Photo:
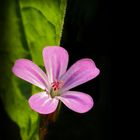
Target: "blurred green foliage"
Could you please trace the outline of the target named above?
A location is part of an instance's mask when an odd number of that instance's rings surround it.
[[[62,31],[66,7],[66,0],[27,0],[29,1],[23,0],[5,0],[5,2],[1,2],[0,6],[2,14],[0,22],[1,34],[2,38],[0,44],[0,53],[1,51],[0,60],[0,76],[1,80],[0,87],[0,96],[2,100],[5,107],[6,111],[12,120],[17,123],[20,129],[20,133],[22,140],[37,140],[39,139],[38,135],[38,131],[39,117],[37,113],[31,110],[28,104],[28,99],[31,94],[38,91],[38,90],[26,82],[21,80],[12,74],[11,70],[14,63],[16,59],[21,58],[27,58],[33,60],[37,64],[42,67],[43,66],[42,55],[42,50],[44,46],[53,45],[59,45],[60,43],[61,35]]]

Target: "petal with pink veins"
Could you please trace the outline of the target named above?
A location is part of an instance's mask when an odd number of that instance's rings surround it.
[[[35,94],[30,97],[28,102],[29,102],[30,107],[35,111],[41,114],[47,114],[51,113],[55,111],[58,105],[58,102],[59,100],[55,98],[50,98],[52,97],[48,94],[45,93],[47,92],[42,92]]]
[[[98,75],[100,71],[99,70],[96,66],[94,62],[90,59],[82,59],[78,61],[70,67],[66,73],[60,78],[61,82],[62,80],[64,84],[61,90],[61,92],[63,92],[75,87],[88,81],[94,78]]]
[[[60,99],[68,108],[76,112],[80,113],[84,113],[88,111],[93,107],[94,103],[92,97],[87,94],[81,92],[73,91],[68,91],[66,92],[61,94],[61,96],[56,96],[56,98]]]
[[[48,89],[48,85],[47,76],[38,66],[31,61],[27,59],[20,59],[16,60],[16,61],[12,69],[13,73],[18,77],[28,82],[41,88],[42,89]]]
[[[60,76],[65,73],[67,68],[68,62],[68,55],[67,51],[63,48],[62,47],[52,46],[53,47],[48,47],[44,48],[43,53],[43,57],[45,66],[47,73],[47,75],[49,79],[50,83],[54,82],[54,81],[59,79]]]

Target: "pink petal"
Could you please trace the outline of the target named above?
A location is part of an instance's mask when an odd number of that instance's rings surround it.
[[[29,101],[28,101],[31,108],[35,111],[41,114],[48,114],[54,112],[56,110],[58,103],[58,99],[53,98],[49,97],[51,96],[45,93],[47,92],[42,92],[35,94],[30,97]]]
[[[100,71],[99,70],[96,66],[94,62],[90,59],[82,59],[78,61],[70,67],[66,73],[59,79],[64,82],[64,85],[62,89],[61,88],[61,92],[62,92],[66,91],[70,89],[86,82],[94,78],[98,75]]]
[[[48,84],[47,77],[45,73],[35,64],[31,61],[27,59],[18,59],[15,63],[12,69],[13,73],[18,77],[26,81],[39,87],[43,89],[49,88],[47,86]]]
[[[68,62],[68,54],[66,50],[64,48],[56,46],[51,46],[53,47],[48,47],[44,48],[43,52],[43,56],[46,69],[47,73],[50,83],[55,82],[53,81],[58,80],[61,75],[65,73],[67,68]]]
[[[94,103],[92,97],[87,94],[80,92],[72,91],[68,91],[62,94],[60,95],[62,96],[57,96],[56,98],[60,99],[67,107],[76,112],[80,113],[84,113],[88,111],[92,108]]]

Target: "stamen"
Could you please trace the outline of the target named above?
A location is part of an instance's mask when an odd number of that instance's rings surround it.
[[[54,91],[59,90],[63,85],[63,81],[55,81],[51,84]]]

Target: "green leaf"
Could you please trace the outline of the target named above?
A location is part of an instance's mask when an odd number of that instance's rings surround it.
[[[60,43],[61,36],[66,8],[66,0],[12,0],[14,1],[9,0],[5,0],[5,2],[1,2],[3,10],[3,14],[1,19],[0,24],[2,30],[0,46],[0,76],[1,80],[0,87],[0,96],[3,102],[5,108],[9,116],[19,127],[22,140],[39,140],[38,131],[39,121],[39,117],[37,113],[31,110],[28,104],[28,100],[30,96],[38,91],[35,87],[24,81],[14,76],[11,70],[14,63],[16,59],[21,58],[25,58],[33,60],[37,64],[42,67],[43,65],[42,53],[42,49],[46,46],[51,45],[59,45]]]
[[[25,30],[25,36],[27,40],[28,47],[33,60],[37,63],[37,64],[42,65],[43,63],[42,59],[38,59],[38,58],[42,58],[42,48],[43,50],[44,46],[53,45],[59,45],[60,43],[61,35],[63,24],[64,16],[66,5],[66,0],[29,0],[28,2],[25,0],[21,0],[19,4],[20,6],[19,10],[21,14],[21,18],[23,22],[24,32]]]

